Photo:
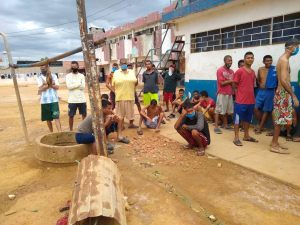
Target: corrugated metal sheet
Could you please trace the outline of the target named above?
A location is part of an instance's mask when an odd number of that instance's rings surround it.
[[[120,174],[116,165],[110,158],[94,155],[90,155],[83,159],[79,165],[74,188],[70,212],[68,223],[69,225],[80,224],[79,221],[84,221],[88,218],[102,217],[100,221],[104,219],[107,223],[96,223],[99,224],[103,224],[126,225],[125,208],[125,202],[120,181]]]

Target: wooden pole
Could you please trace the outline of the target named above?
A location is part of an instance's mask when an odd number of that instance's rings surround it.
[[[17,99],[18,106],[21,120],[21,123],[25,139],[27,145],[28,143],[29,145],[29,140],[24,113],[22,103],[18,86],[17,79],[15,73],[15,68],[11,67],[10,66],[11,71],[11,75],[12,75],[15,92]],[[3,38],[5,49],[7,53],[8,59],[10,65],[14,63],[13,62],[9,45],[5,34],[0,32],[0,36],[4,37]]]
[[[87,26],[85,6],[85,0],[76,0],[77,6],[78,19],[79,25],[82,48],[84,58],[88,89],[92,115],[93,119],[93,128],[96,141],[96,146],[98,155],[107,156],[106,143],[106,138],[103,120],[103,116],[101,100],[101,95],[99,81],[97,73],[95,52],[93,38],[92,34],[88,34],[87,30]]]

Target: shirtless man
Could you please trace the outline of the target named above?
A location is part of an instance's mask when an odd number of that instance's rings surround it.
[[[275,91],[277,87],[278,83],[277,77],[276,70],[275,66],[272,65],[273,59],[272,61],[272,56],[268,55],[267,55],[263,57],[263,62],[265,65],[264,67],[260,67],[258,71],[257,80],[259,90],[256,97],[256,101],[254,113],[259,123],[257,128],[255,129],[255,133],[257,134],[261,134],[266,121],[271,113],[273,109],[273,102]]]
[[[155,129],[155,132],[159,132],[160,131],[159,129],[162,121],[165,116],[161,107],[162,106],[158,106],[157,103],[156,99],[152,99],[149,105],[141,110],[140,115],[139,127],[137,131],[138,134],[141,135],[143,134],[143,131],[140,129],[143,121],[146,127],[151,129]]]
[[[106,82],[106,86],[110,91],[110,102],[112,103],[112,107],[114,110],[115,106],[115,93],[112,86],[112,81],[113,75],[116,70],[118,70],[118,65],[117,63],[113,63],[112,71],[111,72],[107,77]]]
[[[272,141],[270,147],[270,151],[273,152],[283,154],[290,154],[285,147],[279,145],[278,139],[280,134],[281,126],[291,125],[293,120],[293,106],[292,101],[293,99],[294,106],[297,107],[300,105],[298,99],[294,93],[291,86],[290,69],[289,60],[291,56],[295,56],[299,51],[299,41],[296,39],[292,39],[287,41],[285,45],[285,51],[283,55],[281,55],[276,66],[278,79],[278,87],[275,93],[274,101],[274,105],[273,116],[275,125],[274,128],[274,133]]]

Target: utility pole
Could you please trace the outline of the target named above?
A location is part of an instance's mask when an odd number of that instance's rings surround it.
[[[19,90],[16,76],[15,72],[15,68],[13,66],[13,62],[11,53],[9,45],[5,34],[0,32],[0,36],[4,37],[3,38],[4,44],[5,49],[7,53],[9,65],[10,65],[11,75],[12,75],[15,92],[17,99],[18,106],[21,119],[21,123],[25,139],[27,145],[28,143],[29,145],[29,140],[24,113],[22,104]]]
[[[100,88],[99,81],[97,73],[95,52],[93,39],[93,35],[88,33],[87,28],[87,24],[85,6],[85,0],[76,0],[77,6],[78,19],[79,25],[82,48],[84,58],[87,82],[88,86],[88,90],[91,108],[91,111],[93,119],[93,129],[96,141],[96,146],[98,155],[107,156],[106,143],[106,138],[103,119],[103,113],[102,109]]]

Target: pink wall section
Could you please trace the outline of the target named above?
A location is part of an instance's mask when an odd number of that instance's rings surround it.
[[[120,59],[125,58],[125,51],[124,40],[120,40],[117,45],[117,59]]]

